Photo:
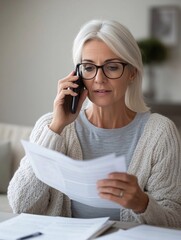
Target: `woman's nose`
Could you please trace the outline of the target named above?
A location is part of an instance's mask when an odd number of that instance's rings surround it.
[[[103,71],[103,69],[99,68],[95,77],[95,82],[98,83],[102,83],[106,81],[107,79]]]

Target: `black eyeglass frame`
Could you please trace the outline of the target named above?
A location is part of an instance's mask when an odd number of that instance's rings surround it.
[[[80,63],[76,65],[76,69],[78,68],[79,71],[81,75],[84,80],[91,80],[96,77],[97,73],[99,68],[101,68],[105,76],[109,79],[117,79],[121,77],[122,77],[123,74],[126,66],[130,64],[129,63],[121,62],[110,62],[106,63],[102,65],[99,66],[95,64],[91,63]],[[109,63],[117,63],[122,64],[123,68],[123,70],[120,76],[116,78],[111,78],[106,75],[104,71],[104,66]],[[88,64],[92,65],[96,67],[96,71],[94,77],[90,78],[84,78],[82,75],[82,73],[79,68],[82,64],[83,65],[84,64]]]

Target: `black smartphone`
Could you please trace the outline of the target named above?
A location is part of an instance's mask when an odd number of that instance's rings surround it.
[[[74,93],[75,92],[79,94],[76,96],[72,96],[71,101],[71,105],[70,109],[71,113],[76,113],[77,108],[80,96],[82,91],[84,87],[83,81],[81,76],[81,72],[80,74],[78,67],[76,67],[75,74],[75,75],[79,76],[78,80],[74,82],[79,85],[78,87],[73,89]]]

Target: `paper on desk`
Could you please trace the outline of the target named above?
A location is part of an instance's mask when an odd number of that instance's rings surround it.
[[[96,182],[101,179],[107,178],[108,174],[112,172],[126,172],[126,167],[125,158],[122,156],[116,157],[115,154],[110,154],[103,157],[98,158],[91,160],[86,161],[82,161],[74,160],[68,157],[61,153],[45,148],[34,143],[31,143],[23,140],[22,142],[27,156],[29,157],[31,164],[36,176],[43,182],[52,187],[66,194],[69,198],[77,201],[81,203],[89,205],[94,207],[109,208],[120,208],[120,205],[107,200],[101,199],[98,194],[96,186]]]
[[[120,230],[114,233],[100,237],[97,239],[104,240],[118,240],[122,239],[131,240],[158,240],[162,239],[167,240],[180,240],[181,238],[181,230],[171,229],[170,228],[156,227],[148,225],[140,225],[138,226],[137,226],[127,230]]]
[[[54,240],[58,240],[62,239],[67,240],[87,240],[102,228],[105,224],[109,224],[108,217],[103,218],[83,219],[70,218],[60,217],[44,216],[29,214],[20,214],[20,215],[9,220],[3,221],[5,222],[0,223],[0,239],[7,240],[14,240],[21,237],[37,232],[43,233],[43,235],[36,237],[36,239],[47,240],[53,239]]]

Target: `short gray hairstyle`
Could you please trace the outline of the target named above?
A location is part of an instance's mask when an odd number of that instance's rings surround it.
[[[119,57],[134,67],[137,71],[135,79],[134,78],[133,83],[128,86],[125,97],[125,103],[128,108],[136,112],[145,112],[149,110],[144,101],[144,98],[142,92],[142,85],[143,65],[141,53],[138,45],[135,39],[128,29],[117,21],[109,20],[92,20],[88,22],[81,28],[74,41],[73,48],[73,60],[75,65],[81,62],[82,54],[82,50],[85,43],[90,40],[97,39],[102,41]]]

